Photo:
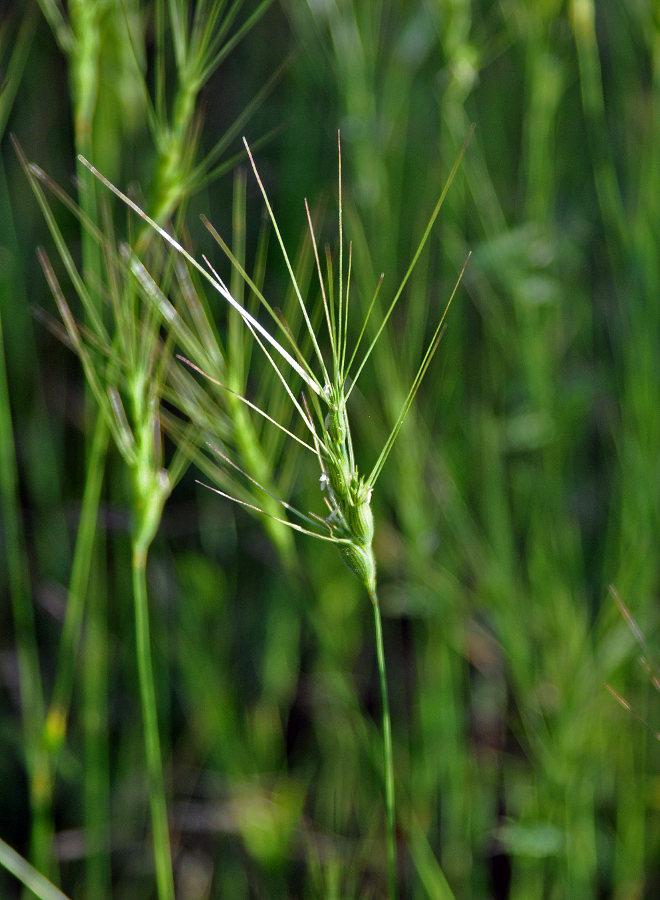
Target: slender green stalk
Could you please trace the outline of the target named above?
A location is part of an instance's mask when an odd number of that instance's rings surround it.
[[[0,864],[13,875],[40,900],[69,900],[63,893],[26,860],[4,841],[0,838]]]
[[[604,227],[613,232],[608,243],[608,251],[616,248],[627,249],[630,243],[629,224],[621,194],[606,125],[606,111],[598,43],[596,33],[596,4],[591,0],[571,3],[572,22],[578,58],[581,94],[593,162],[594,179]]]
[[[88,895],[100,900],[111,895],[111,824],[107,812],[110,808],[110,749],[108,739],[108,698],[109,662],[107,608],[108,587],[107,582],[107,555],[105,542],[96,541],[93,561],[95,577],[88,586],[85,619],[85,638],[82,655],[82,664],[87,674],[83,686],[84,691],[82,716],[84,732],[86,769],[84,788],[85,795],[87,856],[86,861],[86,890]]]
[[[85,767],[85,825],[88,833],[89,849],[86,868],[87,886],[96,898],[105,896],[110,884],[109,835],[109,775],[107,763],[107,670],[102,648],[106,636],[99,633],[100,607],[103,603],[104,582],[95,579],[95,601],[88,605],[88,592],[97,538],[97,523],[101,490],[104,478],[109,432],[104,416],[97,411],[92,411],[95,415],[94,428],[88,448],[85,483],[67,597],[66,613],[59,646],[55,685],[44,726],[44,739],[52,765],[56,761],[66,737],[74,680],[79,657],[83,620],[86,610],[89,617],[84,652],[85,663],[82,689],[85,700],[85,750],[88,763]]]
[[[157,887],[159,900],[175,900],[167,811],[158,725],[157,707],[152,664],[146,579],[146,555],[143,543],[137,535],[132,544],[132,579],[133,583],[136,643],[139,684],[143,722],[143,732],[146,758]]]
[[[49,744],[53,752],[58,749],[65,734],[72,691],[78,647],[80,642],[86,594],[92,562],[100,495],[104,474],[109,432],[105,417],[97,415],[87,461],[86,476],[68,592],[68,599],[60,643],[56,673],[56,679],[46,725],[46,732]]]
[[[388,884],[390,900],[395,900],[397,893],[397,886],[396,840],[395,829],[396,823],[394,777],[391,725],[385,656],[380,608],[376,590],[369,590],[374,616],[374,624],[382,710],[382,726],[384,769],[384,783],[386,807]]]
[[[111,887],[110,842],[110,796],[108,702],[107,656],[102,649],[108,638],[106,618],[104,612],[107,605],[107,582],[104,576],[91,577],[95,557],[104,558],[104,535],[98,531],[98,518],[101,490],[105,474],[108,443],[108,429],[100,411],[92,405],[88,395],[88,408],[93,427],[92,435],[87,437],[87,461],[82,513],[76,540],[76,551],[71,576],[80,582],[72,586],[78,593],[74,601],[73,626],[67,636],[71,641],[72,656],[64,662],[63,688],[67,688],[66,709],[70,702],[75,662],[81,638],[81,618],[74,620],[86,611],[87,627],[83,644],[81,680],[82,684],[85,767],[84,776],[84,820],[89,849],[85,862],[85,891],[97,898],[109,897]],[[67,649],[63,641],[60,654]]]
[[[31,833],[31,857],[38,868],[49,872],[51,865],[50,848],[53,830],[51,813],[52,791],[52,777],[46,753],[41,740],[41,733],[44,717],[44,706],[33,610],[30,594],[29,566],[21,526],[22,519],[18,499],[17,465],[13,443],[13,430],[5,363],[2,321],[0,317],[0,496],[4,513],[3,520],[7,553],[9,584],[16,639],[20,692],[21,696],[24,750],[29,782],[30,807],[32,812]]]
[[[69,56],[74,134],[76,153],[93,156],[95,152],[95,124],[99,95],[99,85],[100,59],[102,47],[102,4],[94,4],[73,0],[69,7],[72,34],[74,38],[71,45]],[[91,235],[84,231],[81,236],[82,242],[83,276],[88,280],[101,274],[100,249]],[[79,201],[83,212],[93,221],[97,221],[97,191],[95,187],[80,192]],[[84,183],[81,177],[82,169],[78,162],[77,167],[80,184]]]
[[[3,80],[0,92],[0,137],[2,137],[19,88],[24,70],[27,63],[38,20],[38,9],[33,4],[26,9],[19,28],[13,37],[11,54],[5,68],[5,62],[3,58]],[[0,32],[0,53],[2,49],[2,36]]]
[[[86,892],[97,896],[110,891],[109,842],[94,839],[108,829],[110,820],[108,771],[107,764],[99,768],[97,763],[108,758],[108,726],[99,720],[107,710],[107,701],[102,700],[104,675],[99,666],[84,665],[81,672],[82,689],[89,708],[90,698],[96,709],[92,715],[85,715],[84,822],[91,839],[90,852],[86,861]],[[73,0],[68,8],[72,39],[68,55],[75,151],[96,156],[100,104],[102,100],[103,44],[108,38],[108,31],[104,26],[111,11],[102,4]],[[71,627],[63,636],[59,660],[63,661],[64,671],[61,682],[65,704],[69,702],[76,650],[81,637],[80,627],[92,570],[94,545],[97,541],[98,508],[101,487],[106,467],[107,427],[87,385],[86,407],[89,418],[94,424],[91,436],[86,436],[87,463],[83,513],[77,537],[72,582],[76,579]],[[93,286],[102,283],[103,270],[100,247],[93,234],[83,228],[81,232],[82,276],[89,288],[89,293],[95,313],[102,317],[100,294]],[[82,213],[94,222],[98,221],[97,191],[95,186],[84,187],[81,164],[76,163],[80,188],[78,197]],[[99,633],[103,620],[93,612],[89,636],[97,645],[104,640]],[[94,587],[97,605],[103,605],[104,580],[96,580]],[[115,118],[112,140],[105,139],[109,148],[117,140],[118,126]],[[61,655],[70,649],[74,651],[68,659]],[[85,646],[85,653],[93,652],[93,648]]]
[[[18,461],[14,444],[14,427],[2,319],[5,310],[15,320],[15,300],[20,302],[23,289],[17,277],[19,269],[10,262],[18,252],[4,162],[0,159],[0,206],[3,210],[3,226],[0,232],[0,245],[4,258],[0,280],[0,510],[0,532],[4,532],[9,593],[16,644],[24,757],[28,783],[31,818],[30,855],[37,868],[50,872],[52,865],[50,850],[53,832],[52,810],[53,782],[48,757],[41,738],[44,716],[44,700],[30,579],[30,566],[24,534],[19,489]],[[17,95],[37,24],[36,9],[30,8],[25,13],[15,34],[10,33],[10,15],[0,25],[0,68],[3,74],[0,90],[0,140],[3,135]],[[5,50],[10,47],[12,51],[5,56]],[[25,347],[21,346],[21,356],[25,353]]]

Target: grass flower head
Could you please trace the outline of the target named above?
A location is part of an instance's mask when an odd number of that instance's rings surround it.
[[[330,251],[326,250],[326,273],[324,277],[309,206],[305,204],[331,357],[328,362],[323,355],[310,314],[265,189],[246,140],[245,146],[290,278],[304,330],[302,340],[297,342],[287,324],[277,315],[243,265],[208,221],[204,221],[232,264],[279,329],[275,337],[233,294],[205,256],[203,266],[182,245],[87,163],[88,167],[190,263],[230,305],[260,348],[299,416],[298,431],[302,428],[304,437],[282,424],[266,410],[225,385],[207,370],[208,355],[205,351],[201,359],[182,357],[187,366],[239,400],[316,456],[320,469],[320,485],[326,509],[324,515],[306,514],[280,499],[237,464],[215,441],[208,442],[211,451],[289,513],[287,519],[265,510],[263,506],[213,487],[217,493],[300,531],[337,544],[344,561],[367,590],[373,609],[382,706],[385,799],[387,819],[387,867],[390,900],[397,896],[393,751],[381,618],[376,586],[376,564],[373,550],[374,518],[371,503],[374,487],[440,340],[446,315],[468,260],[444,308],[401,409],[369,474],[360,473],[356,462],[348,410],[348,400],[422,252],[460,162],[465,146],[453,167],[403,279],[365,351],[358,356],[384,277],[379,279],[350,355],[348,334],[352,245],[348,244],[348,263],[344,265],[343,207],[341,165],[341,143],[338,135],[339,178],[338,183],[339,252],[336,295]],[[160,290],[145,292],[154,299],[166,326],[179,338],[188,334],[178,314]],[[307,391],[299,397],[291,382],[291,375],[300,377]],[[184,390],[182,405],[194,421],[196,413]],[[134,259],[134,272],[143,281],[147,276],[141,263]],[[311,361],[306,358],[302,343],[311,345]]]
[[[182,245],[88,163],[88,168],[197,269],[236,312],[262,350],[300,417],[307,439],[301,439],[244,397],[239,398],[257,413],[265,417],[316,455],[320,468],[320,484],[326,509],[324,515],[305,514],[283,501],[279,501],[299,522],[281,519],[295,529],[337,543],[345,563],[366,588],[373,601],[376,590],[376,566],[373,552],[374,520],[371,504],[373,489],[440,340],[445,318],[465,266],[459,275],[398,416],[371,471],[363,475],[357,467],[347,407],[351,395],[381,333],[401,295],[428,238],[447,191],[460,163],[465,146],[453,167],[405,275],[366,350],[358,357],[384,276],[379,280],[349,357],[349,316],[352,245],[348,244],[348,263],[345,267],[344,252],[341,144],[338,134],[339,179],[338,186],[339,257],[336,297],[329,249],[326,253],[326,278],[323,271],[308,201],[304,201],[319,283],[331,359],[326,361],[271,205],[247,141],[245,146],[292,283],[312,353],[311,363],[306,359],[300,344],[278,316],[222,238],[207,220],[203,221],[277,325],[282,337],[276,336],[234,298],[227,285],[205,256],[203,266]],[[162,294],[157,295],[161,314],[168,328],[176,327],[177,313]],[[200,361],[186,357],[185,362],[205,377],[220,384]],[[308,391],[299,398],[290,385],[290,373],[298,374]],[[215,445],[211,449],[234,468],[240,468]],[[229,498],[263,513],[261,507],[235,497]],[[136,274],[144,270],[135,259]],[[258,488],[262,486],[247,476]]]

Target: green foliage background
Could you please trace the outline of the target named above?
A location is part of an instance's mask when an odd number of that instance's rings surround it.
[[[349,409],[367,471],[390,428],[469,248],[473,253],[439,350],[374,495],[376,538],[394,731],[401,892],[406,897],[618,898],[653,897],[660,888],[660,749],[656,736],[660,698],[639,659],[640,646],[608,589],[613,584],[651,647],[657,646],[660,507],[660,15],[654,2],[409,0],[387,3],[285,0],[269,6],[189,101],[196,112],[176,134],[173,22],[166,17],[168,92],[162,99],[174,147],[195,147],[198,160],[227,134],[226,171],[209,183],[184,160],[160,170],[142,87],[155,96],[156,7],[144,2],[69,3],[70,44],[58,3],[11,5],[0,23],[0,253],[2,504],[0,515],[0,835],[73,897],[154,897],[130,571],[130,492],[123,462],[113,449],[107,456],[83,628],[67,662],[59,651],[93,434],[93,413],[78,361],[31,311],[57,314],[34,251],[42,243],[54,257],[52,240],[8,137],[13,131],[28,157],[75,195],[76,153],[83,151],[116,185],[134,185],[147,206],[166,196],[196,251],[217,254],[196,219],[201,211],[226,235],[232,223],[232,168],[245,164],[239,135],[249,136],[287,244],[295,249],[304,230],[303,197],[327,209],[323,237],[335,246],[336,130],[342,131],[346,235],[353,241],[355,302],[368,301],[381,270],[388,298],[399,282],[472,122],[477,126],[433,237]],[[148,566],[152,647],[177,897],[383,897],[384,837],[377,679],[368,602],[333,548],[296,538],[295,552],[260,521],[196,486],[192,469],[168,498]],[[60,746],[46,719],[59,669],[74,662],[67,728]],[[94,268],[78,222],[62,208],[57,218],[73,255]],[[254,253],[261,222],[261,198],[248,176],[247,252]],[[274,253],[265,274],[265,293],[277,305],[286,292],[286,272]],[[0,870],[0,895],[19,896],[15,880]],[[233,35],[258,5],[246,3],[227,32]],[[314,509],[317,477],[305,488],[289,480]],[[116,207],[117,230],[128,234],[127,213]],[[632,715],[615,702],[606,683],[631,705]]]

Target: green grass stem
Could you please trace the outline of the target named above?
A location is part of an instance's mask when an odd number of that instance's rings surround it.
[[[85,763],[84,784],[85,826],[87,846],[85,891],[99,900],[110,897],[112,890],[111,855],[111,824],[108,812],[111,807],[110,743],[108,739],[109,713],[108,681],[109,677],[108,614],[108,579],[99,576],[86,586],[85,631],[80,663],[87,674],[83,683],[82,711]],[[97,541],[94,550],[93,568],[98,573],[107,571],[107,547],[105,542]],[[93,442],[90,452],[90,457],[96,450]]]
[[[144,539],[139,535],[135,535],[132,547],[132,579],[133,587],[137,660],[141,706],[142,710],[144,745],[146,757],[149,801],[153,836],[153,848],[158,896],[160,900],[175,900],[166,797],[158,722],[156,692],[153,673],[146,577],[146,551]]]
[[[0,839],[0,864],[36,896],[40,900],[69,900],[69,898],[53,884],[37,869],[26,860],[9,845],[4,840]]]
[[[54,686],[46,724],[46,738],[53,752],[58,751],[65,736],[74,683],[86,603],[87,591],[92,565],[100,498],[104,477],[109,431],[104,415],[96,415],[87,463],[85,484],[82,499],[68,591],[68,601],[60,641]]]
[[[396,810],[392,737],[385,655],[380,607],[376,591],[369,592],[374,618],[374,624],[381,702],[383,753],[383,772],[386,813],[386,837],[387,859],[388,887],[390,900],[396,900],[397,895]]]
[[[2,520],[5,539],[9,590],[15,635],[22,711],[23,749],[28,774],[30,806],[32,814],[31,849],[30,854],[34,864],[40,870],[50,872],[52,864],[50,849],[53,831],[51,808],[53,793],[52,773],[42,739],[44,715],[44,702],[33,608],[31,598],[30,570],[22,528],[22,519],[18,496],[17,464],[13,442],[14,434],[5,361],[2,319],[0,314],[0,494],[3,512]]]

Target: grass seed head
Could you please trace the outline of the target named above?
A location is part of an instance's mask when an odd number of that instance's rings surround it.
[[[287,268],[314,353],[311,363],[306,363],[303,352],[285,326],[286,337],[293,347],[293,354],[245,308],[234,297],[220,276],[205,257],[206,269],[181,244],[85,161],[85,165],[148,224],[195,269],[200,273],[240,316],[245,326],[260,346],[312,438],[313,447],[256,405],[238,394],[234,395],[316,455],[321,467],[321,489],[326,491],[326,519],[312,513],[306,515],[271,493],[262,483],[232,463],[255,486],[305,524],[293,523],[265,510],[261,506],[218,491],[222,495],[294,529],[338,544],[345,563],[364,585],[373,599],[376,591],[376,568],[372,545],[374,534],[374,518],[371,506],[372,491],[439,343],[446,314],[462,275],[461,271],[400,412],[369,475],[360,475],[355,462],[352,437],[346,404],[382,331],[389,319],[423,250],[465,149],[464,145],[437,202],[409,266],[369,345],[360,359],[356,358],[382,282],[381,277],[365,315],[352,353],[348,352],[348,322],[351,252],[349,244],[348,270],[344,281],[341,170],[341,152],[339,158],[339,243],[338,292],[334,293],[330,262],[325,285],[309,205],[305,202],[332,355],[330,364],[324,359],[305,301],[271,206],[248,144],[243,140]],[[280,326],[284,326],[234,255],[211,226],[211,231],[239,273]],[[286,367],[280,368],[281,361],[285,363],[302,379],[310,393],[310,406],[305,398],[300,402],[287,382]],[[203,374],[208,361],[204,352],[203,366],[187,360],[192,368]],[[163,314],[170,328],[177,325],[177,318],[169,315],[169,305]],[[321,375],[313,374],[314,358]],[[187,334],[179,328],[176,337]],[[317,531],[321,522],[327,530]]]
[[[371,544],[364,546],[360,546],[355,544],[342,545],[341,552],[342,557],[346,565],[355,575],[366,588],[370,596],[374,597],[376,589],[376,566],[373,551]]]
[[[374,519],[371,507],[371,500],[372,490],[366,485],[364,479],[355,471],[353,475],[349,491],[346,516],[351,536],[359,546],[369,546],[373,540],[374,530]]]

